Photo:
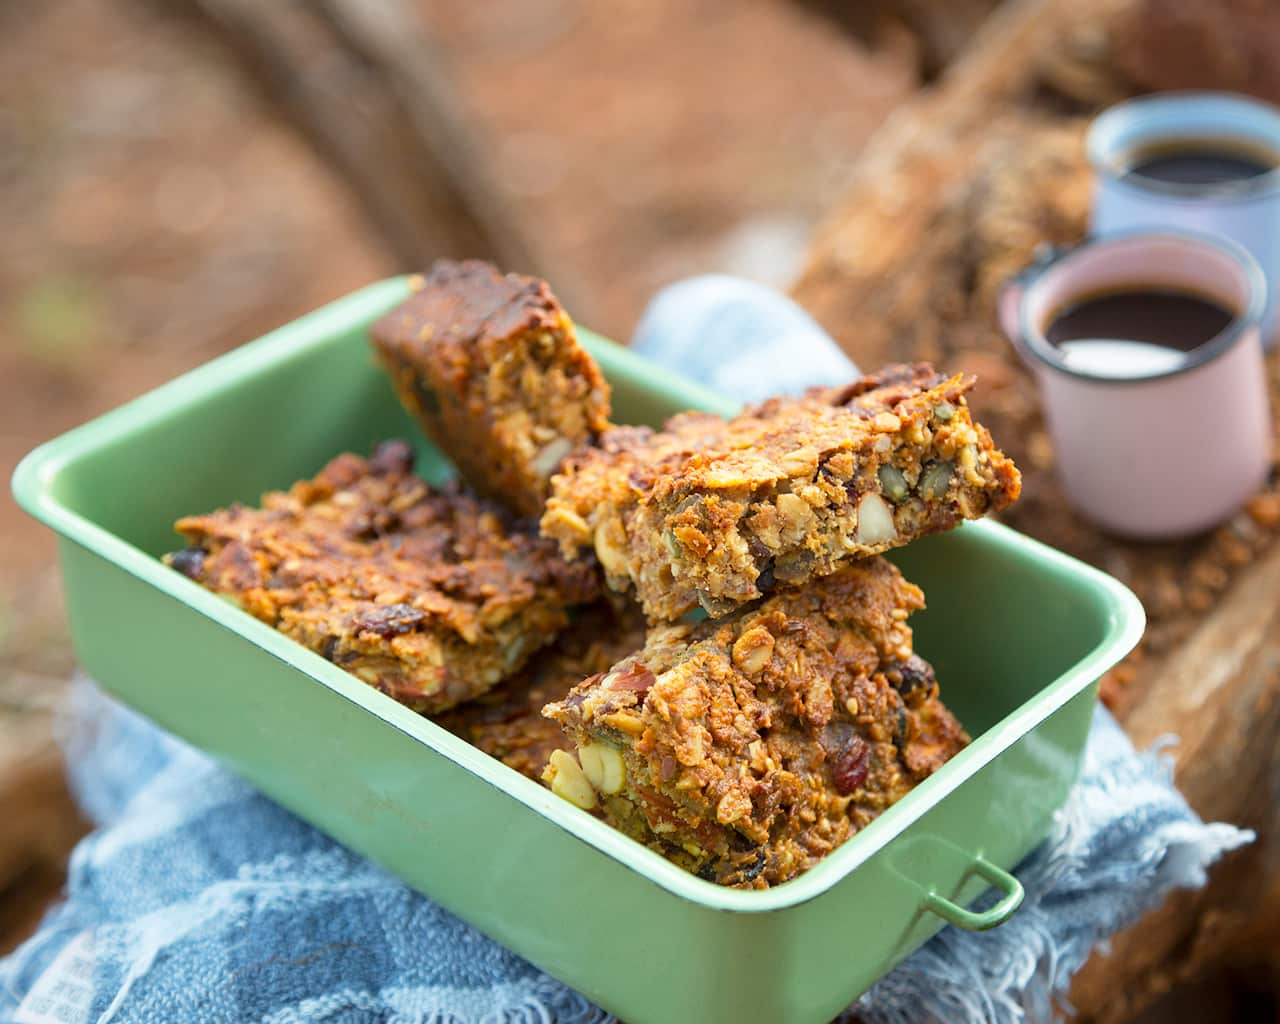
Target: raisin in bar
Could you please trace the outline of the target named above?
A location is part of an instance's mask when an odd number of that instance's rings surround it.
[[[519,673],[482,695],[434,718],[436,722],[481,750],[531,779],[539,780],[552,752],[573,747],[559,725],[541,714],[544,705],[563,699],[582,678],[607,670],[615,661],[640,648],[644,641],[644,621],[637,609],[614,609],[609,602],[603,601],[574,613],[574,619],[551,646],[537,653]]]
[[[474,489],[527,515],[541,515],[551,475],[572,448],[593,440],[609,423],[609,388],[594,361],[577,342],[572,323],[544,281],[512,274],[503,275],[486,262],[440,262],[424,277],[414,278],[412,297],[374,323],[371,341],[393,380],[400,399]]]
[[[699,604],[714,617],[770,592],[776,584],[797,585],[831,572],[851,558],[878,553],[1010,505],[1020,493],[1020,475],[1011,461],[993,446],[989,432],[972,420],[964,396],[975,380],[964,376],[945,377],[919,364],[894,366],[842,388],[813,389],[802,397],[770,399],[727,421],[699,412],[675,416],[660,433],[629,426],[606,431],[595,448],[577,450],[553,481],[553,494],[541,523],[543,533],[559,540],[567,556],[593,547],[615,590],[633,586],[651,620],[672,620]]]
[[[758,888],[783,882],[808,869],[928,776],[969,741],[959,723],[941,703],[932,668],[913,652],[908,613],[923,607],[923,594],[882,557],[858,561],[801,589],[785,591],[723,619],[653,627],[643,648],[602,675],[591,676],[546,710],[573,739],[576,752],[553,752],[545,778],[556,792],[584,809],[600,809],[610,823],[703,877],[723,884]]]
[[[513,523],[505,510],[452,487],[437,491],[412,474],[412,449],[400,441],[382,443],[369,461],[348,453],[331,461],[315,478],[263,496],[260,508],[237,506],[179,520],[175,527],[191,546],[165,558],[170,565],[383,692],[416,710],[439,711],[482,693],[518,669],[568,623],[570,607],[597,599],[601,588],[593,565],[566,563],[551,543],[535,535],[530,526]]]

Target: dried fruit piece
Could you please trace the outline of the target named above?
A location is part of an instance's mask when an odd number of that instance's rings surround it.
[[[202,547],[191,547],[169,554],[165,560],[170,567],[191,579],[196,580],[200,579],[207,552]]]
[[[837,792],[843,795],[850,795],[863,786],[868,774],[870,757],[870,746],[859,736],[853,733],[841,750],[836,753],[832,763],[832,778]]]
[[[412,471],[415,461],[415,454],[411,446],[404,439],[394,438],[383,441],[376,446],[369,460],[370,471],[379,474],[406,474]]]
[[[886,676],[890,683],[905,699],[914,700],[922,695],[926,698],[936,695],[937,687],[936,677],[932,666],[918,655],[913,653],[907,660],[899,663],[888,670]]]

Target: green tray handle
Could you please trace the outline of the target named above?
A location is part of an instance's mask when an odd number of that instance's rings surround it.
[[[951,924],[968,931],[979,931],[991,929],[1007,921],[1022,903],[1025,893],[1021,883],[1012,875],[978,855],[974,858],[972,870],[1004,894],[998,902],[987,910],[976,912],[964,908],[930,890],[925,896],[923,908],[936,914]]]

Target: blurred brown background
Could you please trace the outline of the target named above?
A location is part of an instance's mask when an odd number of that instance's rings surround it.
[[[1153,622],[1146,644],[1108,684],[1108,696],[1140,743],[1169,728],[1184,734],[1178,779],[1200,813],[1253,825],[1263,839],[1205,893],[1174,904],[1079,990],[1083,1018],[1103,1020],[1274,1020],[1280,963],[1276,806],[1280,777],[1280,649],[1261,643],[1190,712],[1175,699],[1250,616],[1273,615],[1253,632],[1280,636],[1280,561],[1267,554],[1280,523],[1280,479],[1221,531],[1180,545],[1124,546],[1078,522],[1062,500],[1034,394],[991,322],[992,289],[1042,240],[1069,241],[1082,231],[1088,182],[1078,143],[1086,118],[1106,103],[1152,88],[1225,87],[1280,101],[1280,6],[1272,0],[1004,0],[518,0],[4,0],[0,12],[0,463],[5,479],[30,447],[349,290],[442,256],[480,255],[549,278],[577,320],[624,340],[653,290],[687,274],[726,270],[792,290],[866,367],[889,358],[931,358],[981,375],[980,411],[1027,472],[1028,489],[1013,524],[1110,570],[1139,591]],[[52,537],[15,508],[5,488],[0,507],[0,954],[22,939],[60,887],[65,853],[81,829],[63,786],[53,735],[57,700],[74,662],[64,634]]]

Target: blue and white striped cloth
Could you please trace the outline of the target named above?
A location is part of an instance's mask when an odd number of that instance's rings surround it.
[[[75,685],[65,721],[65,748],[75,793],[98,828],[74,850],[66,898],[27,943],[0,964],[0,1021],[28,1024],[174,1024],[187,1021],[354,1024],[587,1024],[611,1020],[606,1013],[282,809],[206,757],[109,699],[85,679]],[[1028,899],[1012,920],[990,933],[974,934],[947,928],[860,999],[854,1008],[862,1020],[898,1024],[1049,1021],[1049,1007],[1093,948],[1159,902],[1171,888],[1203,885],[1207,865],[1253,836],[1229,825],[1201,823],[1172,786],[1166,757],[1136,753],[1106,711],[1098,710],[1082,775],[1049,840],[1018,869]],[[638,329],[637,350],[746,400],[852,377],[854,368],[808,316],[775,293],[733,278],[690,280],[660,293]]]

